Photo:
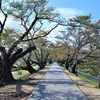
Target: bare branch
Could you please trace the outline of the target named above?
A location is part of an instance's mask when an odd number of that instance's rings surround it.
[[[81,61],[86,58],[90,56],[89,55],[92,53],[90,52],[82,58],[77,60],[77,61]]]
[[[33,27],[33,29],[34,33],[32,37],[33,38],[35,34],[35,33],[39,31],[43,25],[43,24],[40,20],[40,25],[41,23],[40,27],[35,30]]]
[[[31,40],[33,40],[44,37],[51,33],[59,24],[58,22],[58,24],[47,32],[47,34],[35,37],[30,39],[24,40],[23,41],[23,42]]]
[[[4,14],[5,18],[2,24],[0,20],[0,34],[1,34],[4,28],[6,20],[7,20],[7,14],[5,14],[5,13],[2,9],[1,7],[0,9],[3,14]]]
[[[15,42],[9,50],[8,53],[10,55],[18,44],[21,43],[24,38],[28,35],[32,28],[35,24],[37,22],[38,18],[36,15],[35,18],[31,25],[30,26],[28,30],[26,30],[26,32]]]
[[[33,50],[35,50],[37,48],[34,46],[30,47],[28,47],[24,52],[20,53],[19,54],[15,56],[10,59],[11,61],[11,63],[13,63],[19,58],[23,57],[24,56]]]
[[[100,58],[100,56],[89,56],[87,57],[96,58]]]
[[[32,63],[33,64],[34,63],[38,65],[40,64],[36,61],[30,60]]]

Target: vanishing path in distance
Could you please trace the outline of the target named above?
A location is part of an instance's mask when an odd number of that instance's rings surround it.
[[[87,98],[76,85],[68,76],[59,66],[59,65],[55,62],[44,76],[39,83],[35,89],[35,91],[34,89],[32,93],[28,98],[28,100],[88,100]]]

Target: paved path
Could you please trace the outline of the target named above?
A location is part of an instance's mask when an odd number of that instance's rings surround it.
[[[32,93],[29,97],[28,100],[88,100],[85,96],[80,90],[74,83],[64,72],[57,64],[58,63],[54,63],[49,70],[44,76],[43,78],[37,86],[35,90],[34,89]]]

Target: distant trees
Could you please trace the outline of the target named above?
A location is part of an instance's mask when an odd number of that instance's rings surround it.
[[[6,9],[4,12],[3,6],[0,5],[0,8],[2,15],[3,13],[4,21],[0,22],[0,43],[1,41],[0,48],[0,66],[2,70],[1,69],[0,78],[0,84],[2,85],[14,80],[11,71],[11,69],[13,65],[16,61],[22,57],[23,57],[31,52],[36,49],[36,46],[34,44],[34,40],[39,39],[37,38],[45,37],[47,35],[58,26],[61,22],[61,20],[59,18],[59,14],[54,12],[54,9],[51,7],[46,7],[47,3],[47,1],[45,0],[24,0],[16,1],[14,0],[10,2],[4,2],[1,4],[5,4],[6,8]],[[4,34],[3,29],[4,31],[4,28],[8,15],[16,19],[13,19],[19,22],[21,27],[19,28],[22,28],[23,32],[18,32],[17,30],[17,33],[15,32],[16,35],[18,35],[18,37],[14,39],[15,38],[13,38],[9,43],[10,43],[9,46],[2,44],[7,42],[4,38],[2,41],[2,38]],[[44,21],[48,22],[48,25],[51,22],[55,23],[53,27],[48,31],[49,30],[41,30],[43,29]],[[15,41],[11,42],[13,39]],[[9,36],[10,37],[11,37],[10,33]],[[18,34],[21,33],[20,35]],[[7,7],[6,5],[7,3]],[[6,30],[5,31],[6,33]],[[28,62],[27,63],[28,65]]]
[[[84,62],[84,58],[85,60],[86,58],[91,56],[92,58],[94,58],[90,55],[92,55],[95,50],[96,50],[96,46],[94,46],[100,43],[100,38],[99,40],[100,34],[99,32],[100,28],[97,23],[93,23],[91,22],[91,18],[90,14],[89,16],[84,16],[78,15],[80,16],[76,16],[72,18],[68,19],[67,24],[67,26],[66,31],[61,31],[62,35],[57,37],[60,41],[61,42],[64,44],[65,44],[66,48],[66,52],[65,56],[66,54],[65,65],[68,70],[70,68],[72,72],[77,74],[77,64]],[[84,50],[88,52],[84,54],[82,54],[82,53]]]
[[[65,22],[60,19],[59,13],[56,13],[52,7],[47,7],[47,3],[49,3],[45,0],[20,0],[16,1],[16,0],[6,2],[8,1],[1,0],[0,3],[0,10],[4,18],[4,20],[0,21],[0,84],[2,85],[14,80],[14,79],[11,72],[12,67],[19,59],[23,59],[25,66],[20,67],[26,70],[27,70],[31,73],[35,71],[32,67],[33,62],[34,63],[39,65],[41,70],[45,65],[48,58],[50,62],[52,60],[56,61],[60,61],[65,64],[66,68],[72,70],[70,71],[77,74],[77,64],[84,63],[87,59],[92,62],[91,63],[93,66],[95,60],[95,64],[99,64],[100,58],[100,21],[96,22],[98,23],[93,23],[91,20],[91,15],[78,15],[69,19]],[[45,37],[53,31],[59,25],[64,25],[63,23],[67,24],[66,25],[66,30],[61,30],[59,31],[63,34],[62,35],[57,37],[59,41],[57,45],[51,44],[52,43],[43,37]],[[5,24],[9,15],[11,17],[20,24],[20,30],[13,29],[9,28],[4,28]],[[94,68],[92,65],[92,69],[98,73]],[[50,25],[52,27],[47,27],[46,24]]]

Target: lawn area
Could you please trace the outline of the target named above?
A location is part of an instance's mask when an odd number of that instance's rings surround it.
[[[25,70],[17,70],[19,71],[14,71],[13,74],[14,79],[18,80],[27,76],[31,74],[27,71]],[[37,66],[33,66],[33,67],[35,70],[39,70],[39,66],[35,65]]]
[[[39,70],[40,67],[37,65],[36,65],[32,67],[36,70]]]
[[[96,81],[90,78],[86,75],[85,75],[78,73],[78,77],[82,78],[82,79],[91,83],[97,87],[98,87],[98,81]]]
[[[16,79],[17,80],[29,75],[31,74],[27,71],[25,70],[21,70],[13,72],[13,76],[15,80]]]

